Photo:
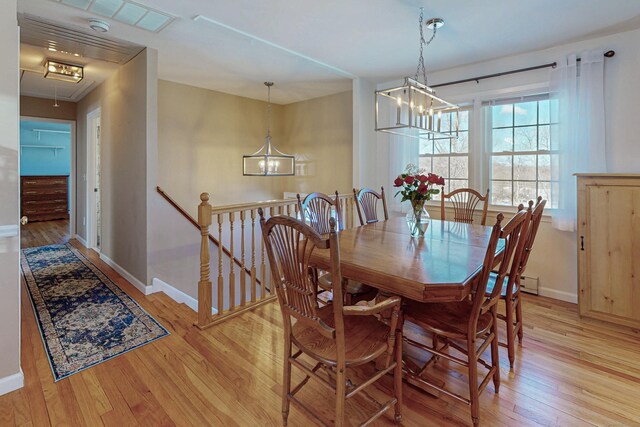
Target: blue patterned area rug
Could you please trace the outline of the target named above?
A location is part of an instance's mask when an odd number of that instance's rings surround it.
[[[55,381],[60,380],[78,372],[168,335],[168,331],[144,310],[73,246],[69,244],[31,248],[22,250],[21,265]]]

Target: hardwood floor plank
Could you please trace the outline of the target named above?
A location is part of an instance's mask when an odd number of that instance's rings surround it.
[[[277,303],[270,303],[203,332],[192,325],[197,317],[192,310],[161,293],[145,296],[100,260],[95,252],[84,249],[77,241],[70,240],[118,285],[170,331],[171,335],[55,383],[26,291],[22,292],[22,365],[25,376],[25,388],[0,397],[0,426],[14,425],[151,426],[281,426],[282,336],[281,316]],[[640,425],[640,404],[631,397],[640,395],[640,331],[580,318],[574,305],[538,297],[524,296],[524,344],[516,348],[516,367],[511,372],[505,350],[500,355],[502,384],[498,395],[491,384],[481,396],[481,424],[487,426],[615,426]],[[403,425],[409,427],[470,425],[469,406],[446,398],[434,398],[405,383]],[[300,394],[300,398],[314,401],[320,412],[329,418],[333,418],[333,400],[329,392],[319,385],[310,382]],[[433,375],[447,381],[447,386],[464,393],[467,384],[462,369],[443,361],[438,363]],[[372,405],[361,398],[349,402],[347,411],[351,425],[364,418]],[[22,235],[35,243],[52,242],[64,236],[56,230],[29,229]],[[384,379],[369,391],[377,399],[384,400],[392,386],[391,378]],[[293,407],[289,419],[289,426],[311,426],[313,421]],[[373,366],[365,366],[351,372],[350,377],[356,382],[372,372]],[[391,416],[385,415],[373,424],[379,426],[394,426]],[[293,370],[294,382],[304,378],[299,371]],[[504,327],[500,332],[504,341]]]

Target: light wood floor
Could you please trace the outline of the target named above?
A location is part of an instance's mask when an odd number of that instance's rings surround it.
[[[21,226],[21,247],[25,248],[55,244],[63,244],[69,241],[69,220],[54,220],[52,221],[41,221],[28,223],[27,225]]]
[[[144,296],[99,259],[94,252],[84,250],[91,260],[168,329],[171,335],[58,382],[54,382],[28,296],[22,292],[22,367],[25,377],[25,388],[0,397],[0,426],[45,426],[50,425],[97,426],[190,426],[277,426],[281,423],[280,407],[282,340],[281,316],[277,304],[271,303],[204,332],[192,327],[196,313],[161,293]],[[510,373],[505,349],[501,349],[502,386],[497,396],[490,385],[481,397],[481,426],[577,426],[586,425],[619,426],[640,425],[640,331],[579,319],[574,305],[528,296],[525,300],[525,340],[517,355],[516,369]],[[446,426],[471,424],[468,408],[460,403],[428,396],[410,386],[405,385],[404,426]],[[312,385],[300,393],[301,399],[311,399],[328,417],[332,412],[332,402],[324,388]],[[464,384],[462,374],[445,362],[438,362],[438,372],[455,388]],[[361,420],[368,403],[357,400],[347,407],[352,426]],[[293,427],[313,425],[311,421],[293,407],[288,424]],[[379,396],[392,386],[390,378],[384,378],[380,387],[372,391]],[[375,425],[393,425],[390,417],[386,416]]]

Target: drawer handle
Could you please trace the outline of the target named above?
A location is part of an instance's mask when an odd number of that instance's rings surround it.
[[[584,236],[580,236],[581,240],[581,251],[584,251]]]

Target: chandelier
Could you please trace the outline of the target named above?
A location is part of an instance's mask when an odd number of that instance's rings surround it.
[[[404,85],[381,90],[375,91],[375,130],[408,137],[436,139],[445,138],[454,138],[457,133],[459,120],[459,107],[456,105],[436,96],[435,91],[428,86],[426,71],[423,54],[424,47],[429,45],[436,36],[437,29],[444,25],[444,21],[439,18],[434,18],[427,21],[425,26],[434,32],[427,42],[423,32],[423,8],[420,8],[419,26],[420,34],[420,52],[415,77],[405,77]],[[443,115],[449,115],[447,123],[451,122],[451,129],[443,127]],[[421,73],[422,82],[419,78]]]
[[[293,155],[284,154],[272,146],[272,139],[270,131],[271,121],[271,106],[270,95],[271,87],[275,84],[272,82],[263,82],[268,90],[267,120],[268,126],[264,144],[259,150],[252,154],[243,156],[243,175],[248,176],[288,176],[295,175],[295,159]]]

